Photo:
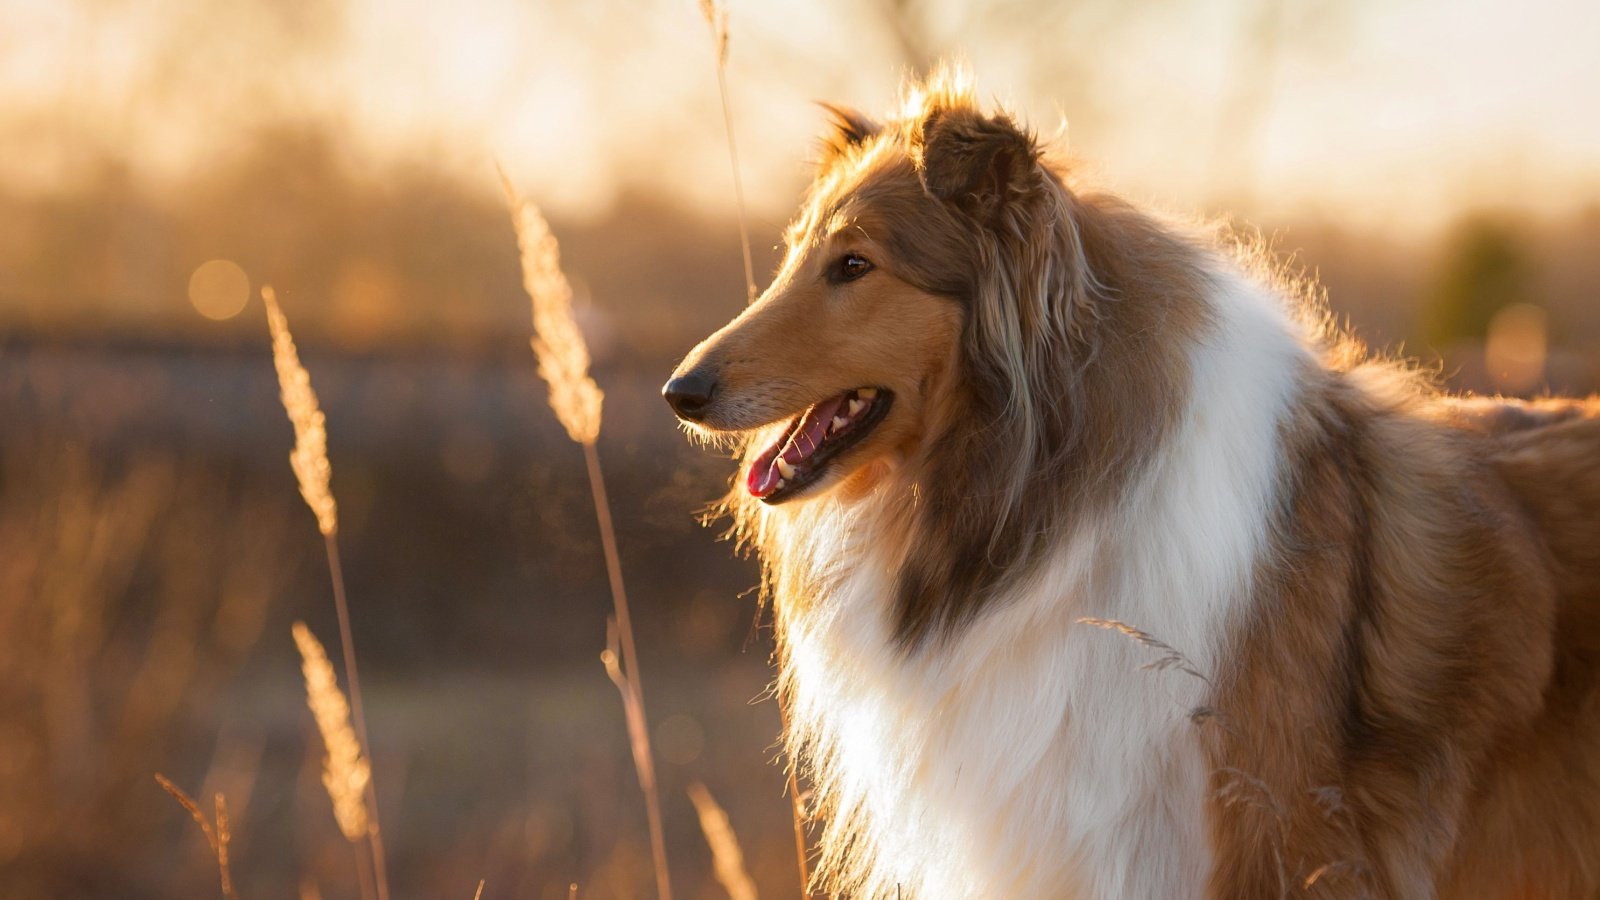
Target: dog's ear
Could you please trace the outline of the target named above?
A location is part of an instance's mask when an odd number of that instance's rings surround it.
[[[854,148],[863,144],[880,133],[882,126],[859,111],[852,108],[819,101],[818,105],[828,113],[830,128],[823,134],[820,163],[824,168]]]
[[[925,189],[936,198],[949,203],[985,225],[997,224],[1012,194],[1024,192],[1035,180],[1040,152],[1034,137],[1004,114],[985,116],[973,108],[959,107],[931,110],[913,138],[913,158]]]

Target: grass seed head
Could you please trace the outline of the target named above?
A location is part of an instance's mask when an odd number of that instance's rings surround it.
[[[727,11],[713,0],[700,0],[699,7],[701,13],[711,31],[715,46],[719,66],[725,66],[727,61],[729,32]]]
[[[309,374],[301,364],[285,317],[270,286],[263,286],[262,293],[272,338],[274,362],[279,379],[281,400],[295,431],[296,441],[289,458],[302,495],[317,518],[319,528],[326,537],[337,532],[337,507],[329,486],[331,470],[326,448],[326,421],[310,382]]]
[[[688,793],[696,809],[701,828],[712,851],[715,876],[727,892],[731,900],[757,900],[756,887],[745,866],[743,855],[727,815],[704,785],[695,781],[687,786]]]
[[[332,802],[335,816],[341,831],[348,840],[357,841],[367,836],[368,822],[365,795],[371,776],[370,765],[362,755],[362,748],[351,726],[349,707],[322,645],[302,622],[293,624],[293,635],[302,658],[309,705],[323,739],[326,751],[323,782]]]
[[[603,394],[589,374],[590,358],[587,345],[573,315],[571,287],[560,266],[559,244],[536,205],[523,200],[502,170],[502,182],[510,206],[520,254],[524,288],[531,300],[535,336],[531,342],[540,374],[548,384],[551,407],[574,442],[593,445],[600,431]]]

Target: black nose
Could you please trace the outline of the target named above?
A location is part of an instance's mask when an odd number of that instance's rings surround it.
[[[717,382],[714,376],[707,372],[696,370],[669,380],[663,388],[663,396],[678,416],[685,419],[697,421],[703,417],[716,391]]]

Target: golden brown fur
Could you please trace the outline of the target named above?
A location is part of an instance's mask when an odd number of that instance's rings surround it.
[[[1264,543],[1195,721],[1212,779],[1207,815],[1213,869],[1205,894],[1213,898],[1328,897],[1600,898],[1600,400],[1521,402],[1443,397],[1425,378],[1360,353],[1336,335],[1310,328],[1292,405],[1279,424],[1277,485]],[[716,370],[723,393],[700,427],[745,436],[754,452],[789,415],[859,384],[893,389],[894,410],[815,493],[878,502],[875,558],[893,575],[889,604],[896,651],[912,658],[959,634],[1038,567],[1063,535],[1114,505],[1167,448],[1192,403],[1190,349],[1216,326],[1206,300],[1220,255],[1172,226],[1112,198],[1079,192],[1008,117],[980,112],[968,94],[934,85],[887,126],[839,108],[811,196],[788,236],[789,254],[771,289],[745,313],[699,346],[678,371]],[[742,535],[760,552],[781,631],[804,605],[839,588],[845,575],[809,559],[793,542],[842,513],[837,505],[799,501],[775,529],[763,504],[736,487],[728,502]],[[824,273],[842,252],[863,252],[880,268],[872,280],[836,285]],[[848,872],[855,834],[850,823],[827,831],[822,854],[832,870]]]
[[[1592,897],[1600,886],[1600,723],[1594,669],[1600,633],[1600,449],[1600,404],[1564,404],[1562,424],[1544,425],[1522,404],[1477,401],[1474,414],[1388,366],[1366,364],[1349,371],[1314,372],[1301,409],[1283,433],[1290,481],[1277,516],[1272,553],[1257,572],[1257,601],[1215,689],[1215,717],[1205,720],[1218,788],[1233,801],[1213,806],[1212,827],[1219,858],[1210,891],[1217,897],[1277,897],[1312,884],[1327,896],[1407,897],[1434,883],[1443,897]]]

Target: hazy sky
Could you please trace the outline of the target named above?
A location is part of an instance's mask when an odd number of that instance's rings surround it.
[[[929,55],[960,53],[972,61],[982,90],[1008,100],[1043,133],[1065,127],[1072,149],[1117,188],[1179,208],[1231,203],[1264,215],[1310,210],[1359,222],[1431,226],[1467,207],[1502,204],[1557,211],[1600,202],[1600,4],[1590,0],[1397,0],[1338,3],[1325,0],[1081,0],[1075,4],[911,2],[915,16],[896,25],[883,2],[732,0],[730,82],[747,187],[763,221],[781,221],[794,200],[820,117],[810,100],[828,98],[880,111],[890,106],[903,68]],[[587,2],[362,0],[0,0],[0,177],[12,190],[47,190],[106,156],[127,156],[138,173],[169,181],[245,150],[262,123],[310,120],[325,124],[354,159],[426,161],[494,185],[491,161],[498,156],[530,194],[558,213],[596,214],[627,186],[647,186],[722,212],[731,195],[709,35],[693,0],[591,0]]]

